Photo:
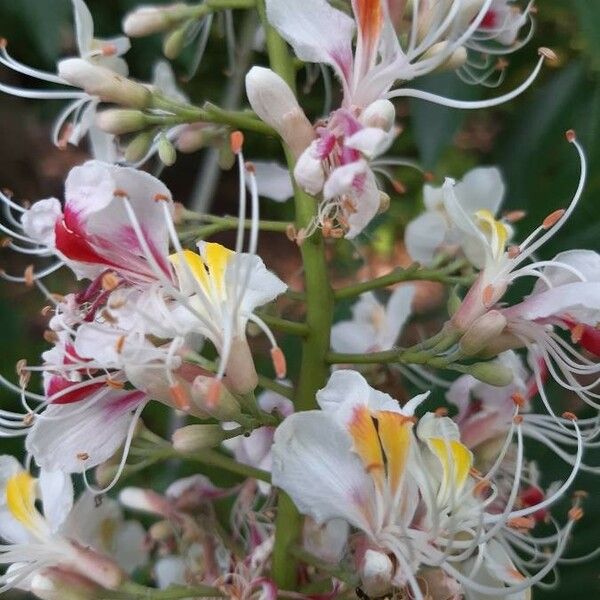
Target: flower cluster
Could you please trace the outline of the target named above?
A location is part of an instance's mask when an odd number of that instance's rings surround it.
[[[64,149],[89,135],[92,159],[69,170],[63,196],[25,203],[3,190],[2,247],[34,263],[0,271],[2,280],[36,289],[44,298],[46,349],[39,360],[19,360],[16,381],[0,378],[21,404],[0,409],[0,438],[24,438],[25,460],[0,455],[0,593],[18,587],[44,600],[70,599],[227,597],[242,600],[374,598],[383,597],[442,600],[530,599],[534,585],[548,586],[567,553],[586,494],[572,489],[578,473],[600,473],[583,455],[599,436],[600,256],[592,250],[572,249],[544,260],[544,246],[567,223],[581,199],[587,176],[586,156],[573,130],[565,134],[580,165],[579,182],[566,208],[553,211],[520,242],[522,211],[502,212],[507,187],[498,167],[476,167],[461,178],[423,184],[423,211],[406,225],[401,247],[411,263],[342,286],[334,265],[346,237],[359,249],[372,220],[404,191],[395,170],[418,163],[389,155],[399,135],[396,98],[414,98],[456,108],[486,108],[513,99],[528,88],[553,53],[545,47],[527,80],[510,92],[477,103],[441,97],[406,85],[429,72],[452,71],[466,83],[500,86],[508,54],[523,47],[533,35],[533,7],[508,0],[351,0],[214,0],[136,7],[122,22],[128,37],[164,34],[164,55],[171,60],[193,46],[190,73],[198,71],[216,19],[224,28],[231,71],[235,70],[237,11],[257,11],[262,23],[252,31],[255,50],[268,55],[270,67],[252,66],[241,74],[252,111],[193,104],[177,86],[169,63],[157,62],[151,85],[132,80],[123,57],[130,45],[128,38],[95,39],[93,19],[83,0],[73,0],[77,57],[60,60],[56,75],[25,66],[7,53],[7,41],[0,43],[0,63],[19,74],[61,87],[54,90],[32,90],[0,83],[0,91],[25,98],[70,100],[54,125],[53,141]],[[164,166],[172,166],[178,154],[209,146],[218,153],[214,166],[237,171],[237,216],[201,214],[176,202],[166,184],[140,167],[156,154]],[[328,96],[326,114],[312,122],[295,92],[295,62],[319,64]],[[268,268],[258,254],[260,230],[281,234],[269,255],[300,250],[302,284],[285,268]],[[287,163],[245,161],[243,131],[280,138]],[[295,222],[260,220],[261,195],[282,202],[294,196]],[[551,482],[531,452],[532,441],[563,464],[564,477]],[[448,313],[439,320],[441,302],[426,284],[448,287]],[[519,299],[514,281],[533,277],[529,294]],[[332,70],[341,90],[335,96],[328,69]],[[125,521],[124,510],[140,518]]]

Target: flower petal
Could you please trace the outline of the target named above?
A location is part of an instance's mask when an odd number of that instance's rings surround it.
[[[51,528],[55,533],[68,516],[73,506],[74,494],[71,476],[61,471],[49,471],[42,468],[38,479],[43,506],[43,513]]]
[[[404,239],[407,250],[412,259],[426,266],[431,263],[436,252],[444,242],[448,231],[447,223],[439,212],[428,211],[420,215],[409,223],[406,228]]]
[[[292,197],[294,193],[292,182],[289,171],[277,162],[253,161],[259,196],[264,197],[279,202],[284,202]]]

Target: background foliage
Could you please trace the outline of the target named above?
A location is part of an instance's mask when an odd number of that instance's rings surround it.
[[[560,65],[545,69],[534,87],[517,100],[491,111],[456,111],[416,101],[400,107],[401,121],[406,128],[396,143],[395,154],[417,158],[438,180],[445,175],[459,177],[476,164],[497,164],[503,169],[508,185],[506,209],[527,208],[528,216],[517,226],[520,232],[530,231],[546,214],[565,205],[576,185],[578,164],[573,149],[564,140],[564,130],[575,128],[590,160],[590,177],[583,203],[560,235],[544,251],[550,256],[571,246],[600,250],[600,221],[596,202],[600,196],[600,3],[596,0],[540,0],[536,35],[528,47],[513,55],[501,92],[523,81],[535,62],[537,46],[548,46],[558,52]],[[0,96],[0,185],[13,189],[19,197],[35,199],[55,195],[60,198],[63,177],[70,166],[85,159],[84,149],[62,152],[49,145],[49,125],[59,106]],[[73,46],[71,31],[71,9],[69,0],[0,0],[0,35],[8,38],[12,55],[36,67],[51,69],[58,57],[68,55]],[[40,315],[41,299],[35,292],[7,284],[0,287],[0,373],[14,379],[14,364],[21,356],[39,362],[45,319]],[[419,209],[421,180],[409,172],[401,172],[408,191],[402,196],[393,193],[391,211],[372,226],[369,234],[380,257],[389,259],[394,256],[394,239],[401,239],[403,226]],[[183,86],[194,100],[222,102],[222,89],[228,82],[223,38],[215,31],[206,56],[194,80]],[[599,561],[562,568],[562,583],[557,591],[536,591],[535,599],[588,599],[600,595]],[[597,515],[600,479],[582,475],[577,486],[591,492],[587,517],[577,528],[571,554],[582,554],[596,547],[600,538],[600,520]],[[199,156],[180,157],[174,167],[165,171],[164,178],[179,201],[192,202],[198,193]],[[118,33],[122,16],[139,2],[135,0],[88,0],[100,36]],[[153,62],[162,54],[159,37],[136,40],[127,58],[134,75],[148,80]],[[466,86],[453,74],[430,76],[419,85],[457,98],[474,98],[499,92]],[[226,173],[212,204],[215,212],[229,212],[235,201],[234,183]],[[254,159],[276,154],[276,143],[249,138],[247,152]],[[165,433],[169,427],[167,412],[153,404],[146,422],[156,431]],[[543,453],[537,453],[547,482],[561,476],[560,466],[546,461]],[[302,101],[317,116],[322,103],[318,84]],[[261,247],[268,261],[278,254],[279,240],[264,236]],[[1,254],[2,267],[15,271],[25,267],[6,251]],[[288,207],[265,206],[266,217],[289,218]],[[297,267],[293,255],[288,262],[276,265],[283,276],[293,276]],[[1,440],[1,452],[18,452],[22,444]],[[16,84],[26,84],[13,74],[0,70],[0,80]],[[283,342],[293,368],[296,349],[292,342]],[[15,402],[11,396],[0,389],[0,401],[5,407]],[[177,73],[185,73],[186,56],[175,65]],[[600,464],[599,453],[587,456],[587,463]],[[348,268],[354,264],[352,248],[348,248]],[[63,287],[59,276],[52,283],[56,289]],[[294,253],[287,244],[284,254]],[[215,477],[225,484],[222,473]]]

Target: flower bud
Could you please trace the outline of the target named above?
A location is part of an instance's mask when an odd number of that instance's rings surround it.
[[[72,85],[81,88],[90,95],[98,97],[102,101],[114,103],[123,106],[142,109],[148,107],[152,98],[152,94],[148,88],[116,73],[108,68],[93,64],[86,60],[78,58],[63,59],[58,64],[58,70],[59,76]]]
[[[220,444],[227,436],[226,432],[217,424],[197,424],[183,427],[175,431],[172,436],[173,447],[180,452],[191,453],[212,448]]]
[[[178,3],[170,6],[143,6],[136,9],[126,16],[123,21],[123,30],[128,37],[141,37],[165,31],[182,19],[186,17],[189,7],[182,3]]]
[[[103,587],[109,589],[116,589],[126,579],[126,575],[114,561],[106,556],[98,553],[90,548],[85,547],[74,541],[71,541],[71,546],[75,550],[76,556],[73,561],[73,566],[81,573],[94,582]]]
[[[96,117],[96,125],[105,132],[115,135],[120,135],[140,131],[146,127],[146,118],[143,112],[131,109],[109,109],[98,113]]]
[[[152,130],[141,132],[141,133],[134,137],[132,141],[128,145],[125,151],[125,158],[127,162],[134,163],[140,161],[147,154],[151,147],[156,133]]]
[[[477,379],[492,386],[503,387],[509,385],[513,380],[513,374],[511,370],[495,361],[485,362],[475,363],[468,366],[468,373]]]
[[[362,583],[362,588],[367,595],[373,597],[379,597],[389,592],[392,586],[392,579],[394,571],[394,567],[390,558],[384,553],[368,549],[365,553],[360,571],[360,575]]]
[[[92,600],[103,597],[107,592],[88,579],[74,572],[59,568],[48,568],[34,574],[31,581],[31,592],[38,598],[42,600]]]
[[[182,51],[186,41],[187,35],[187,27],[182,26],[169,33],[164,40],[163,45],[163,55],[170,60],[176,59]]]
[[[214,379],[213,377],[203,376],[199,376],[195,378],[191,387],[191,395],[193,403],[206,413],[220,421],[236,421],[241,412],[240,406],[233,395],[229,391],[226,386],[219,386],[219,395],[215,404],[207,402],[207,398]]]
[[[462,337],[459,343],[461,351],[467,356],[472,356],[477,354],[481,351],[498,336],[502,333],[506,326],[507,320],[501,313],[496,310],[491,310],[473,321],[473,322]]]
[[[394,105],[389,100],[383,99],[379,99],[367,106],[361,115],[360,118],[361,123],[367,127],[376,127],[384,130],[385,131],[390,131],[395,121],[396,113]]]
[[[226,378],[225,382],[233,393],[244,394],[248,393],[254,390],[258,383],[258,378],[253,359],[247,340],[243,337],[237,337],[232,341],[231,348],[226,370]]]
[[[318,157],[314,156],[313,149],[313,143],[301,154],[294,169],[294,177],[299,186],[311,195],[316,195],[322,191],[325,181],[325,175],[321,161]]]
[[[229,143],[222,143],[219,148],[219,165],[222,170],[228,170],[232,168],[235,163],[236,157]]]
[[[311,124],[299,105],[294,94],[285,81],[270,69],[255,66],[248,73],[246,77],[246,92],[253,110],[262,120],[276,130],[293,153],[297,157],[301,154],[314,138],[314,131]]]
[[[195,123],[185,127],[177,137],[176,144],[176,148],[179,152],[188,154],[193,153],[201,149],[207,145],[212,136],[207,134],[205,123]]]
[[[176,161],[177,157],[177,153],[175,148],[165,135],[160,137],[158,144],[158,154],[160,159],[165,166],[172,166]]]

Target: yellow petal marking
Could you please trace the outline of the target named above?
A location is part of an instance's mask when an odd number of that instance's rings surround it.
[[[413,421],[398,413],[387,411],[381,411],[377,413],[379,435],[385,455],[387,463],[387,475],[391,492],[395,495],[401,484],[409,454],[412,437]]]
[[[360,457],[367,471],[374,479],[378,486],[382,486],[384,482],[384,466],[383,455],[377,431],[369,410],[366,406],[358,406],[354,408],[352,418],[348,427],[354,443],[354,450]]]
[[[440,461],[443,469],[443,474],[442,489],[446,490],[452,476],[453,489],[457,492],[461,490],[466,481],[472,466],[473,458],[471,453],[461,442],[454,440],[446,440],[442,438],[428,438],[429,446]]]
[[[493,214],[488,210],[483,209],[476,212],[475,215],[479,220],[479,226],[481,230],[491,236],[491,241],[492,251],[495,258],[499,258],[504,252],[508,236],[508,231],[504,223],[495,219]]]
[[[202,257],[218,293],[222,295],[225,291],[224,286],[224,277],[227,266],[230,260],[235,253],[221,245],[216,243],[205,243],[203,246]]]
[[[47,528],[44,520],[42,516],[35,507],[36,493],[36,480],[27,471],[21,471],[10,478],[6,485],[6,503],[11,514],[18,521],[27,529],[32,532],[42,532]]]
[[[189,250],[183,250],[181,254],[175,253],[169,256],[169,260],[176,270],[180,281],[184,281],[188,280],[188,276],[187,271],[181,261],[181,257],[189,268],[190,272],[202,287],[203,291],[208,291],[210,283],[208,275],[202,259],[198,254]]]

